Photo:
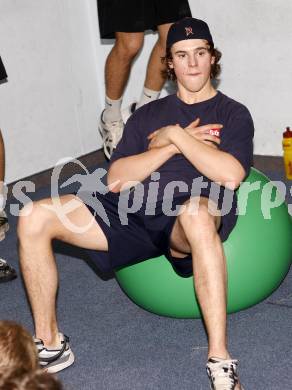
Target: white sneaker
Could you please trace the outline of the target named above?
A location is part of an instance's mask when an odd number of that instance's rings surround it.
[[[129,118],[134,112],[136,110],[137,102],[133,102],[132,104],[125,108],[121,111],[122,117],[124,123],[125,125]]]
[[[7,216],[4,210],[0,210],[0,241],[2,241],[5,237],[6,232],[9,230],[9,226]]]
[[[69,338],[61,333],[59,335],[61,342],[61,347],[58,349],[49,349],[45,347],[43,341],[37,338],[33,338],[38,351],[39,361],[40,366],[46,371],[50,373],[55,373],[60,371],[68,367],[73,364],[75,359],[72,351],[69,344]]]
[[[103,111],[100,118],[99,131],[103,140],[103,146],[105,155],[109,160],[114,150],[122,137],[124,126],[123,120],[122,119],[118,121],[108,122],[104,122],[103,117]]]
[[[16,271],[7,263],[7,261],[1,258],[0,259],[0,283],[5,282],[11,281],[17,277]]]
[[[210,381],[210,390],[234,390],[236,386],[240,386],[240,390],[244,390],[242,386],[240,385],[237,370],[238,360],[228,359],[210,358],[207,363],[206,367],[208,376]]]

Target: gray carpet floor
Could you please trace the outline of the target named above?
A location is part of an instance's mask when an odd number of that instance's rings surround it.
[[[144,390],[148,389],[175,390],[204,390],[209,388],[205,370],[207,343],[205,332],[201,320],[186,320],[161,317],[147,312],[137,306],[126,297],[113,278],[106,281],[98,276],[94,267],[85,261],[82,251],[75,248],[57,244],[56,255],[60,276],[60,285],[58,299],[58,317],[61,330],[71,338],[71,345],[76,357],[75,365],[58,374],[66,389],[79,390]],[[246,390],[292,390],[292,271],[290,271],[280,287],[266,300],[251,308],[228,316],[229,344],[231,353],[240,360],[240,375]],[[18,321],[25,326],[33,333],[32,321],[21,279],[19,276],[15,281],[0,285],[1,307],[1,318]],[[16,217],[10,216],[10,230],[4,242],[0,243],[1,255],[18,269],[18,259],[16,237]],[[30,197],[37,199],[49,195],[48,189],[42,189]],[[272,179],[280,180],[282,176],[271,172]]]

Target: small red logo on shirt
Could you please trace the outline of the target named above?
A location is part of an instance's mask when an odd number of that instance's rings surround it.
[[[220,137],[220,129],[210,129],[209,132],[210,135],[214,135],[215,136]]]
[[[185,27],[185,32],[187,37],[192,34],[193,34],[192,27]]]

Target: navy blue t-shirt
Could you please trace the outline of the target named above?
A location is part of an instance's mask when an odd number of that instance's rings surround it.
[[[184,259],[176,259],[170,255],[169,246],[169,238],[177,214],[167,214],[163,205],[167,204],[167,211],[177,211],[191,196],[198,195],[193,193],[193,182],[201,177],[207,185],[202,188],[201,195],[213,199],[221,211],[221,223],[218,233],[222,242],[226,240],[234,227],[237,219],[236,211],[237,205],[236,193],[231,192],[231,206],[228,212],[223,213],[226,189],[215,183],[218,192],[212,190],[213,182],[204,176],[181,154],[176,154],[157,169],[155,173],[151,175],[143,181],[145,195],[142,199],[141,208],[135,212],[131,211],[128,226],[122,225],[120,215],[117,211],[119,200],[124,196],[112,192],[106,196],[95,193],[96,197],[103,205],[111,221],[109,228],[97,214],[97,221],[102,228],[109,242],[109,253],[90,251],[90,256],[95,259],[102,269],[114,268],[164,254],[171,262],[176,271],[182,275],[187,276],[192,273],[192,261],[190,256]],[[201,125],[218,123],[223,125],[220,134],[221,143],[219,149],[232,155],[241,163],[247,175],[252,164],[253,150],[253,145],[252,141],[254,132],[253,121],[246,107],[219,92],[213,98],[196,104],[186,104],[175,95],[171,95],[143,106],[132,115],[125,126],[123,136],[112,157],[111,163],[121,158],[142,153],[148,150],[149,143],[147,136],[154,131],[168,125],[180,124],[184,129],[199,116]],[[177,188],[175,193],[164,195],[164,189],[175,181],[185,184]],[[138,192],[136,190],[126,193],[126,201],[131,203]],[[152,191],[156,184],[160,184],[158,191]],[[160,180],[156,181],[154,177],[160,176]]]
[[[149,141],[146,137],[152,132],[165,126],[179,124],[183,129],[197,118],[200,118],[200,125],[217,123],[223,125],[220,134],[221,143],[219,149],[232,155],[239,161],[248,175],[253,159],[253,142],[254,126],[250,113],[246,107],[218,91],[215,96],[205,101],[193,104],[186,104],[174,94],[147,104],[138,109],[130,118],[125,127],[123,135],[111,159],[111,163],[123,157],[139,154],[148,150]],[[203,177],[203,181],[207,183],[201,191],[201,195],[209,197],[210,186],[211,182],[208,178],[203,176],[182,154],[176,154],[156,170],[160,175],[157,200],[163,200],[165,186],[172,181],[178,181],[187,184],[176,189],[174,197],[191,194],[192,184],[195,178]],[[150,176],[143,181],[145,192],[145,202],[149,183],[154,180]]]

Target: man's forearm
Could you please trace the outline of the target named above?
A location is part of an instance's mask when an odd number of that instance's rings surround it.
[[[130,183],[127,187],[127,183],[131,181],[136,181],[141,182],[151,175],[151,173],[157,169],[176,153],[176,149],[174,145],[169,145],[164,147],[152,149],[140,154],[127,157],[116,160],[111,166],[108,173],[108,186],[116,182],[118,183],[110,190],[114,192],[119,192],[121,188],[125,189],[131,186]]]
[[[245,174],[244,170],[240,163],[231,155],[227,153],[211,147],[199,141],[184,131],[178,131],[172,134],[171,139],[173,143],[180,151],[192,164],[199,171],[205,176],[213,181],[218,182],[227,187],[237,187],[244,178]]]

